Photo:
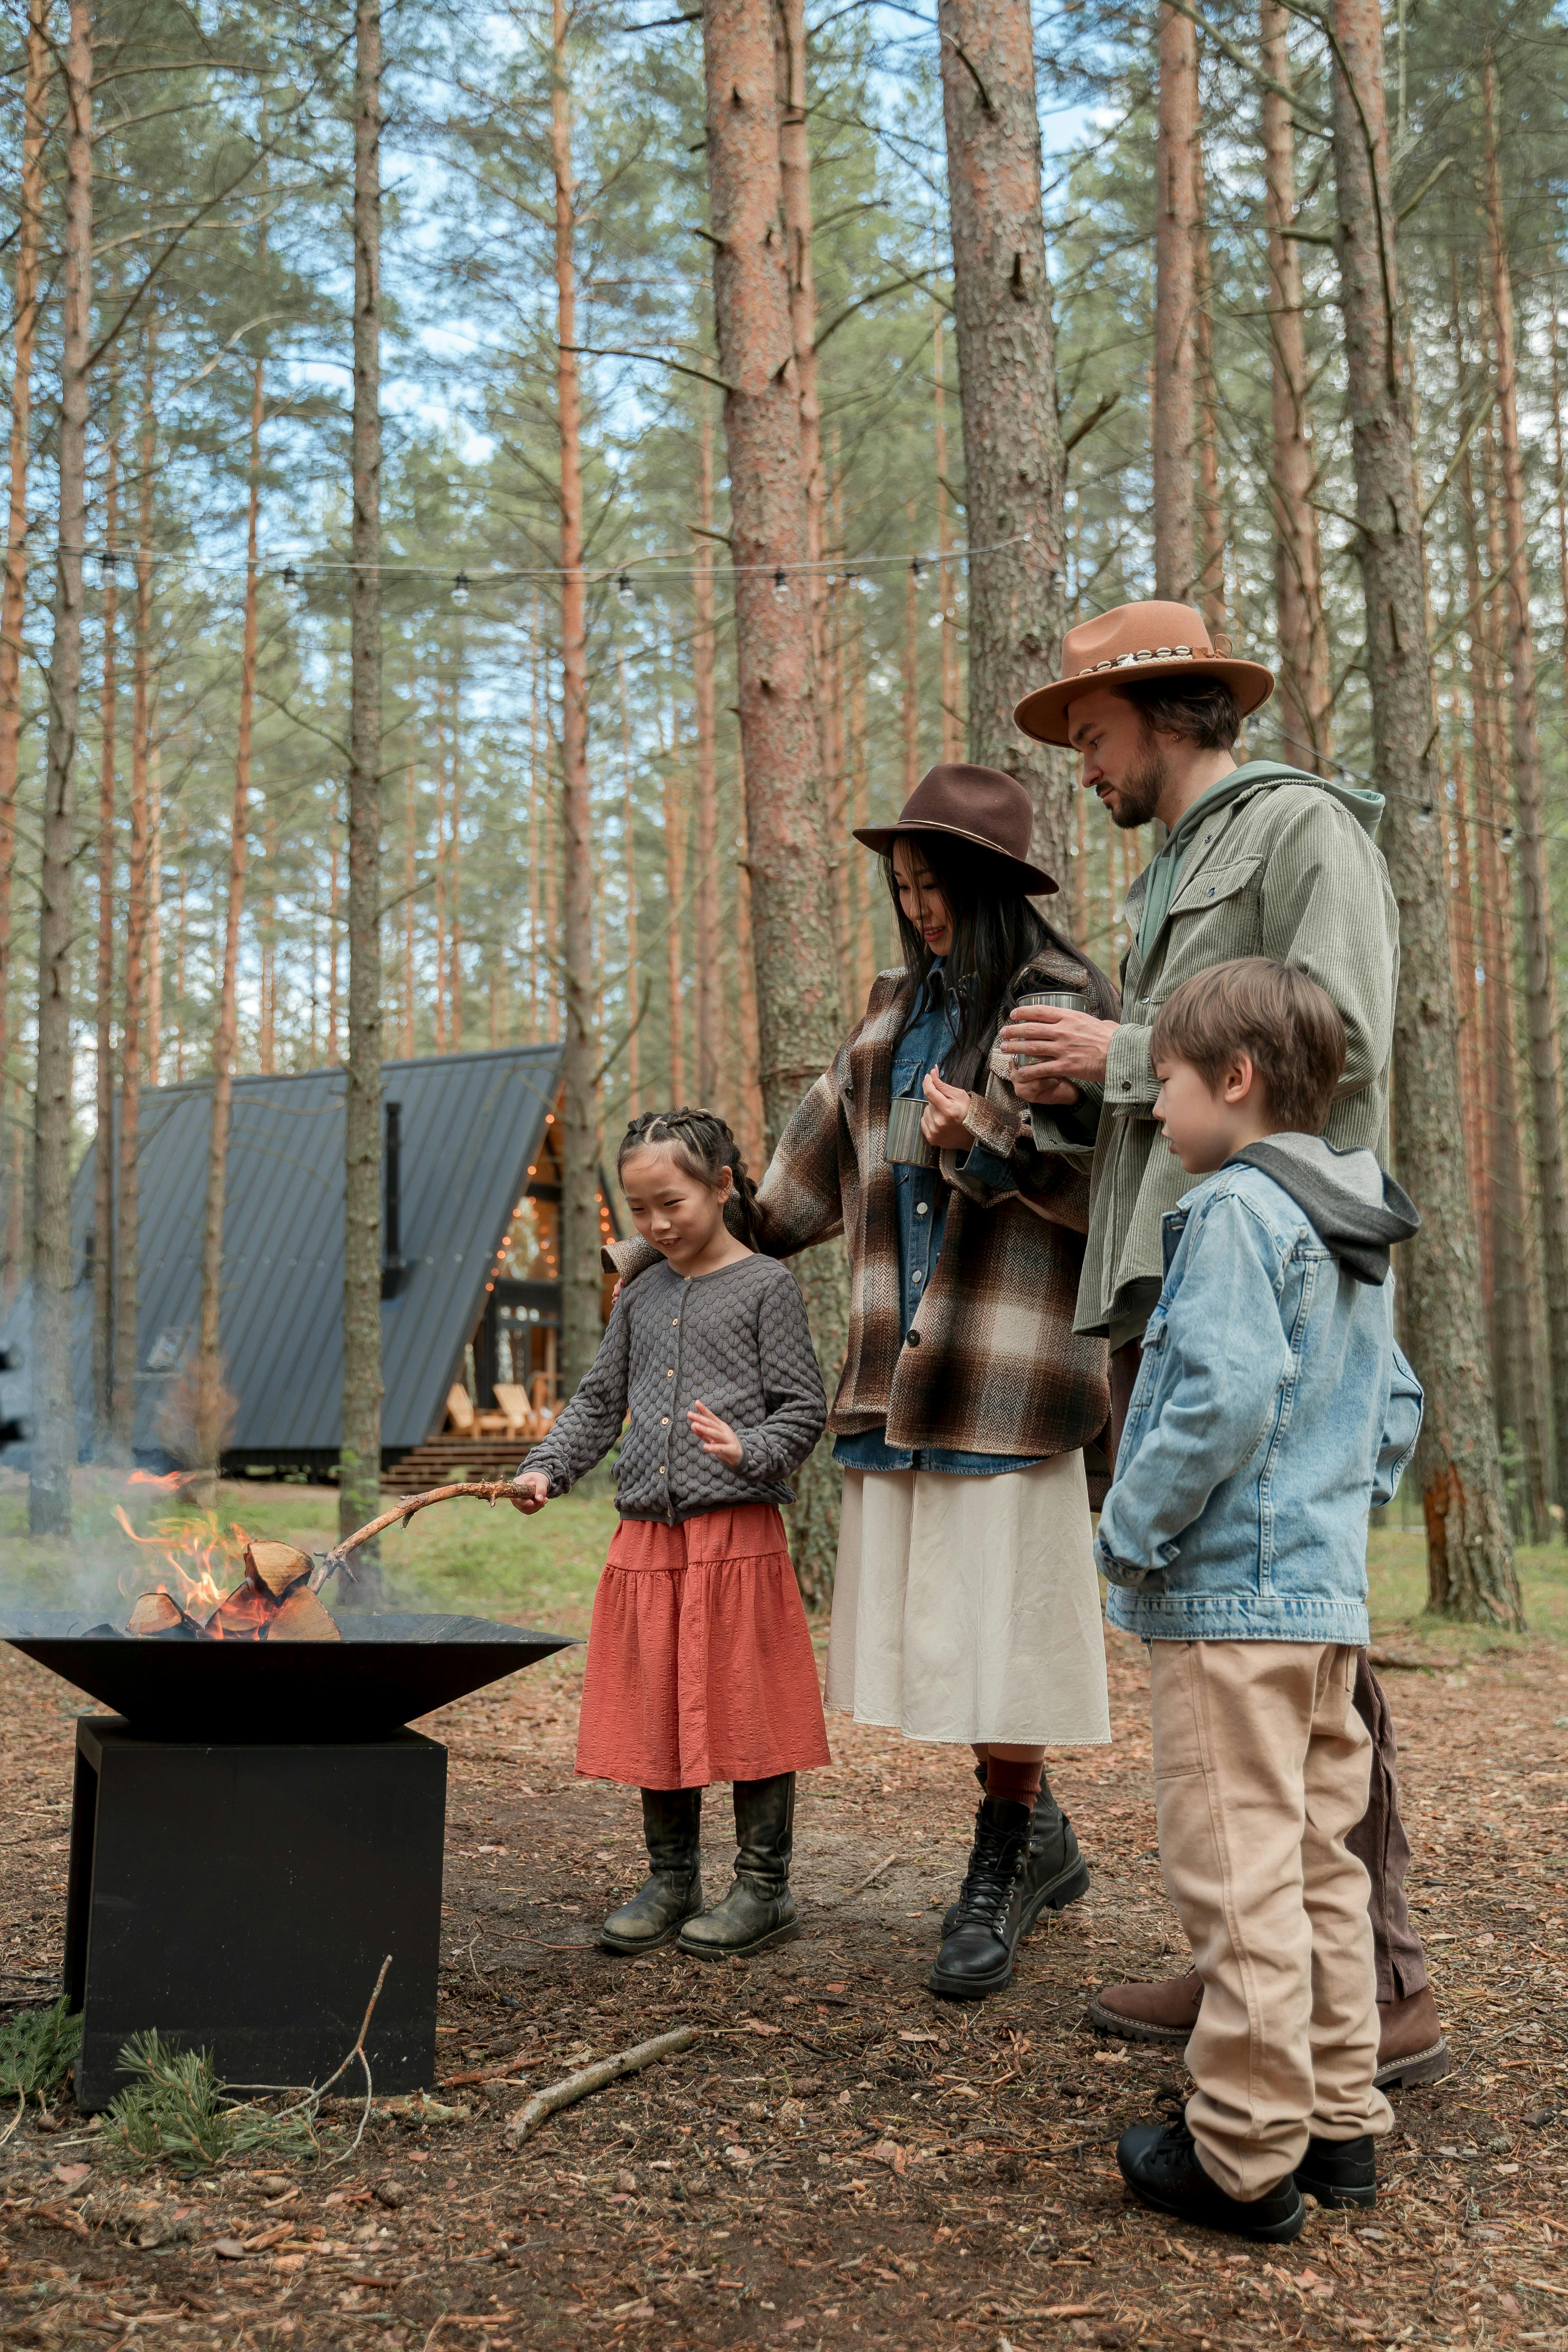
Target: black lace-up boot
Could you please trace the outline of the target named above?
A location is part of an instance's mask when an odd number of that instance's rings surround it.
[[[704,1958],[742,1957],[798,1937],[802,1930],[788,1881],[792,1853],[795,1776],[792,1773],[755,1781],[735,1781],[733,1790],[738,1852],[732,1885],[719,1904],[683,1927],[677,1948],[682,1952]]]
[[[1019,1929],[1015,1897],[1026,1860],[1031,1820],[1031,1809],[1021,1803],[984,1797],[978,1809],[971,1856],[957,1906],[955,1923],[942,1943],[929,1979],[931,1991],[949,1999],[980,1998],[1005,1988],[1011,1977]]]
[[[649,1877],[637,1895],[604,1922],[598,1939],[601,1948],[625,1955],[640,1955],[673,1940],[686,1920],[701,1910],[700,1858],[701,1789],[659,1790],[644,1789],[641,1792],[646,1842],[651,1867]]]
[[[1070,1821],[1061,1811],[1043,1773],[1041,1786],[1031,1812],[1028,1849],[1015,1897],[1017,1913],[1017,1937],[1026,1935],[1045,1908],[1058,1911],[1080,1899],[1089,1890],[1089,1867],[1079,1849]],[[943,1917],[942,1930],[944,1940],[959,1923],[959,1903],[952,1904]],[[985,1766],[977,1763],[974,1774],[984,1790],[986,1784]]]

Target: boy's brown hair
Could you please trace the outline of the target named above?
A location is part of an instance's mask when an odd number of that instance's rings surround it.
[[[1162,1063],[1179,1059],[1195,1067],[1212,1090],[1217,1089],[1229,1062],[1239,1052],[1250,1056],[1272,1116],[1285,1130],[1321,1134],[1329,1115],[1346,1060],[1347,1042],[1343,1018],[1325,989],[1306,973],[1268,958],[1252,957],[1222,963],[1193,976],[1176,988],[1159,1010],[1151,1039],[1151,1059],[1157,1072]]]

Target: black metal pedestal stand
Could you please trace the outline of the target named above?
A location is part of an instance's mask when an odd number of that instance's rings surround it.
[[[123,2083],[119,2052],[132,2034],[153,2028],[178,2045],[206,2050],[220,2078],[234,2085],[294,2086],[326,2079],[353,2045],[384,1957],[393,1958],[365,2045],[376,2093],[404,2093],[433,2084],[447,1756],[440,1745],[409,1730],[344,1743],[183,1741],[139,1733],[117,1717],[79,1719],[63,1989],[84,2021],[75,2088],[84,2108],[101,2108]]]

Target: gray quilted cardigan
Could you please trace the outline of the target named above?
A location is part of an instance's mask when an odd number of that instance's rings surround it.
[[[544,1472],[552,1496],[563,1494],[607,1454],[630,1414],[618,1467],[616,1499],[621,1517],[679,1523],[707,1511],[748,1503],[786,1504],[795,1498],[788,1479],[813,1448],[826,1422],[826,1400],[800,1290],[789,1271],[772,1257],[753,1255],[702,1276],[685,1279],[662,1262],[626,1286],[615,1306],[594,1365],[543,1441],[528,1454],[520,1472]],[[685,1416],[698,1400],[736,1431],[743,1448],[739,1469],[704,1453]]]

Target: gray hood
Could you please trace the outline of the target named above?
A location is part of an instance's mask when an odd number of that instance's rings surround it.
[[[1368,1149],[1339,1151],[1319,1136],[1290,1131],[1268,1137],[1232,1155],[1232,1161],[1257,1167],[1295,1200],[1336,1262],[1359,1281],[1379,1286],[1388,1276],[1391,1244],[1409,1238],[1420,1228],[1421,1217],[1411,1201]]]

